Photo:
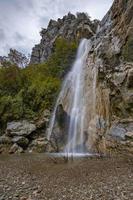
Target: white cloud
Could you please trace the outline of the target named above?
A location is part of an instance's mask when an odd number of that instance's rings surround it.
[[[70,11],[71,13],[82,12],[87,12],[92,18],[92,19],[96,18],[101,19],[105,14],[111,5],[114,0],[11,0],[0,0],[0,55],[6,55],[10,47],[15,48],[26,53],[30,52],[32,47],[39,42],[40,38],[39,32],[41,29],[41,27],[46,27],[50,19],[56,19],[66,14]]]

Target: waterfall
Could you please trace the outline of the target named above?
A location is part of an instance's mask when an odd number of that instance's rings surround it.
[[[84,130],[85,114],[86,110],[85,103],[85,90],[84,92],[85,84],[85,74],[87,63],[87,57],[88,53],[91,48],[91,41],[86,39],[82,39],[79,45],[76,58],[71,70],[66,77],[63,84],[54,109],[50,123],[50,124],[47,137],[50,141],[50,138],[55,124],[56,116],[56,112],[59,104],[63,104],[64,99],[66,99],[66,104],[65,102],[64,108],[67,113],[70,117],[69,123],[68,126],[68,136],[67,143],[64,149],[64,152],[68,154],[84,153],[85,151],[84,143],[85,139],[85,128]]]

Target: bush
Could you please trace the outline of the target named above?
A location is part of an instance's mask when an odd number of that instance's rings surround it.
[[[20,89],[22,85],[21,80],[21,69],[19,67],[10,65],[9,66],[3,67],[0,69],[0,91],[3,92],[2,95],[5,94],[16,94]]]

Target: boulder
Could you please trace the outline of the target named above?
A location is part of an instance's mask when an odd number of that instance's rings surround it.
[[[19,153],[23,153],[23,148],[19,146],[19,145],[15,143],[15,144],[12,145],[9,151],[10,154]]]
[[[126,132],[125,136],[127,140],[128,139],[133,139],[133,131],[131,132]]]
[[[13,138],[12,141],[13,143],[17,143],[18,145],[24,149],[27,148],[28,144],[29,144],[29,140],[25,137],[21,136],[17,136]]]
[[[52,143],[52,148],[54,148],[56,152],[64,150],[63,149],[64,145],[65,145],[67,140],[67,136],[69,125],[70,117],[66,111],[64,109],[62,104],[59,104],[57,107],[55,115],[56,116],[55,119],[56,119],[55,122],[53,129],[52,134],[50,139]],[[51,150],[51,145],[49,145],[49,146]]]
[[[8,123],[7,122],[7,126],[6,133],[7,135],[12,137],[13,136],[27,136],[29,135],[36,130],[36,127],[34,123],[29,122],[25,120],[21,121],[15,121]]]
[[[115,138],[120,140],[124,140],[125,139],[125,135],[126,131],[124,128],[123,126],[122,128],[122,126],[118,124],[119,125],[115,125],[111,127],[110,131],[110,135]]]
[[[46,138],[42,137],[41,137],[39,138],[38,138],[32,141],[30,145],[29,146],[29,151],[40,152],[38,153],[45,152],[46,151],[47,143],[48,145],[48,140]]]
[[[0,144],[11,144],[12,142],[11,143],[11,138],[7,136],[4,135],[0,137]]]

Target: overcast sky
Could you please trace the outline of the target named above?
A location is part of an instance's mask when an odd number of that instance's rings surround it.
[[[39,32],[41,29],[41,27],[46,27],[50,19],[54,19],[61,18],[70,11],[71,13],[82,12],[86,12],[93,18],[101,19],[106,13],[112,4],[113,0],[0,0],[0,55],[7,55],[9,48],[14,48],[24,53],[31,53],[31,48],[37,43],[39,43],[40,37]]]

